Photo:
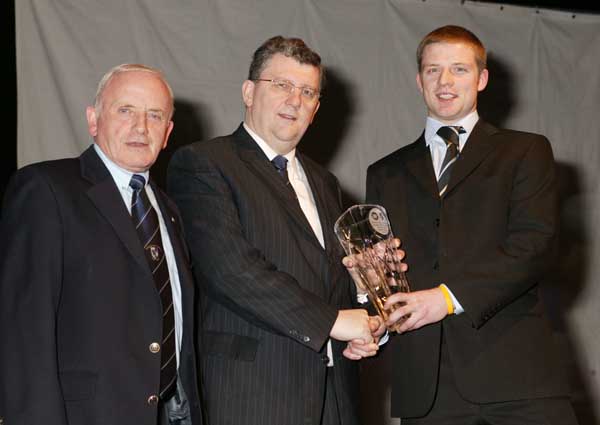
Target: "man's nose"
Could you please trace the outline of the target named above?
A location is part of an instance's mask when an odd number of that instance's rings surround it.
[[[147,118],[146,113],[142,112],[140,113],[136,113],[135,124],[135,130],[140,134],[145,134],[147,131]]]
[[[453,81],[453,77],[451,72],[447,69],[443,69],[440,75],[439,81],[440,85],[452,85]]]
[[[299,107],[301,105],[302,101],[302,97],[301,93],[302,89],[297,87],[292,87],[291,91],[288,95],[285,103],[295,107]]]

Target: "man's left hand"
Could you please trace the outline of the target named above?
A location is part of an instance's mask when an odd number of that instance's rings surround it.
[[[389,315],[386,325],[391,326],[406,316],[410,316],[398,327],[398,333],[401,333],[421,328],[423,326],[440,321],[447,316],[448,312],[447,304],[442,289],[437,288],[406,293],[399,292],[388,297],[384,305],[384,309],[389,309],[392,305],[396,304],[396,310]]]

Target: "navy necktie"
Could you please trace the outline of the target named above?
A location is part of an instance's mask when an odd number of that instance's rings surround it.
[[[438,180],[439,197],[443,197],[447,189],[450,178],[452,167],[459,155],[459,135],[466,132],[464,128],[460,126],[443,126],[437,131],[437,135],[441,137],[446,143],[447,147],[446,154],[443,161]]]
[[[161,237],[158,215],[152,206],[145,190],[145,180],[143,176],[134,174],[130,182],[130,186],[133,190],[131,210],[132,220],[144,249],[145,255],[154,279],[155,286],[161,298],[163,318],[162,340],[160,345],[152,343],[149,350],[155,353],[160,352],[161,366],[159,396],[164,400],[169,398],[176,387],[177,374],[176,359],[175,328],[172,293],[168,268]]]
[[[287,172],[287,165],[288,161],[285,157],[281,155],[276,155],[271,161],[277,170],[279,174],[283,177],[286,182],[289,183],[289,180]]]

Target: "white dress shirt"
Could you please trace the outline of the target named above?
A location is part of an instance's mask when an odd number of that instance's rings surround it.
[[[446,142],[441,137],[437,135],[437,131],[442,127],[447,125],[440,122],[431,117],[427,117],[424,136],[426,144],[430,149],[432,159],[436,177],[439,179],[442,164],[446,154],[447,146]],[[479,118],[476,110],[457,122],[452,124],[452,126],[462,126],[466,132],[459,135],[459,142],[458,151],[461,152],[467,142],[468,138],[477,122]]]
[[[295,152],[295,148],[284,156],[288,161],[287,168],[288,174],[288,178],[295,192],[301,208],[321,246],[325,248],[323,233],[314,196],[311,189],[305,172],[300,162],[296,157]],[[270,162],[278,155],[273,149],[244,122],[243,124],[244,128],[265,154]],[[333,357],[332,353],[331,340],[327,341],[327,352],[329,360],[328,367],[333,366]]]

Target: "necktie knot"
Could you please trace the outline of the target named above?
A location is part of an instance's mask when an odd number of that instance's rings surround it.
[[[129,185],[134,191],[138,192],[144,188],[146,182],[144,177],[140,175],[136,174],[134,174],[131,179]]]
[[[438,129],[437,134],[439,136],[445,141],[447,145],[454,144],[457,148],[459,145],[459,135],[467,132],[462,126],[443,126]]]
[[[288,159],[281,155],[278,155],[271,160],[271,161],[279,173],[282,176],[286,174]]]

